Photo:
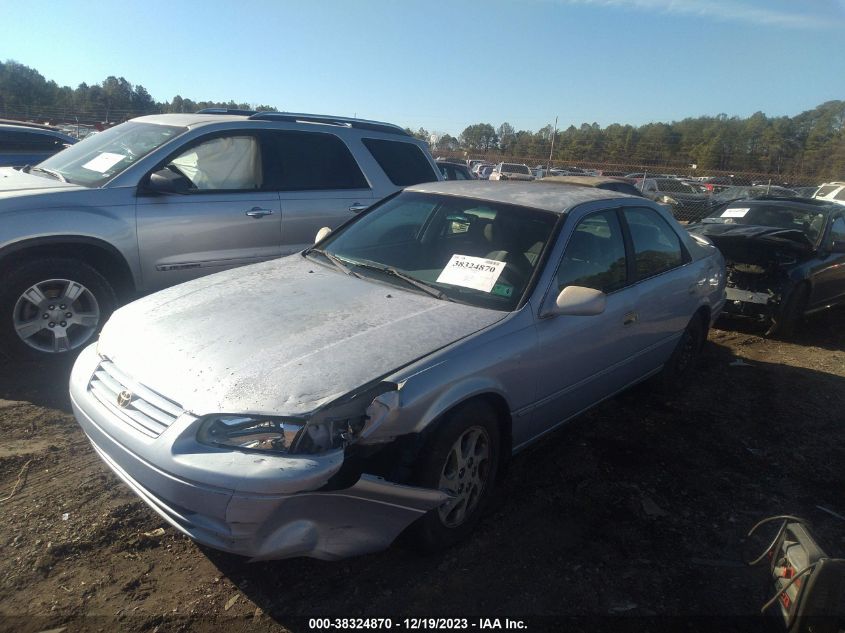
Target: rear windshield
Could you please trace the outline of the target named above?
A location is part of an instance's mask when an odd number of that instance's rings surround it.
[[[799,230],[803,232],[811,242],[815,243],[825,225],[826,213],[815,209],[809,209],[780,205],[750,204],[746,201],[740,201],[730,204],[726,207],[701,220],[705,223],[740,224]]]
[[[696,191],[693,187],[675,179],[657,179],[656,181],[659,192],[660,191],[682,193],[696,193]]]
[[[527,174],[531,174],[527,166],[523,164],[511,164],[503,163],[501,170],[503,172],[514,173]]]

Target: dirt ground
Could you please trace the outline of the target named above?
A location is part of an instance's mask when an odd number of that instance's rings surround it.
[[[67,631],[308,631],[308,618],[469,617],[471,629],[484,618],[524,619],[530,630],[597,630],[611,621],[613,630],[666,630],[673,623],[695,621],[700,630],[769,630],[773,623],[755,616],[768,596],[764,570],[741,564],[742,535],[760,518],[788,512],[809,518],[822,545],[833,557],[845,555],[845,522],[818,507],[845,515],[845,310],[839,309],[811,320],[794,342],[767,340],[749,328],[712,331],[695,380],[684,392],[666,399],[645,385],[609,401],[514,458],[497,499],[472,538],[443,554],[423,556],[399,542],[385,552],[332,563],[303,559],[254,564],[195,545],[155,515],[99,461],[71,415],[65,387],[70,366],[14,365],[6,361],[0,369],[0,584],[0,631],[37,631],[65,627]]]

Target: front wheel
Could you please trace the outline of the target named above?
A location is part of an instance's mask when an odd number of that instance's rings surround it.
[[[777,315],[773,317],[772,322],[766,333],[767,336],[774,336],[782,338],[791,337],[802,320],[809,296],[809,287],[805,282],[792,290],[787,297],[781,309]]]
[[[0,287],[0,342],[14,357],[45,358],[62,356],[92,341],[102,325],[117,305],[115,293],[108,281],[91,266],[77,260],[56,258],[24,263],[5,276]]]
[[[447,548],[466,537],[474,528],[490,499],[497,472],[500,453],[500,437],[496,412],[487,402],[479,400],[462,405],[447,415],[434,433],[418,462],[414,479],[418,486],[439,489],[449,494],[451,499],[438,508],[431,510],[413,526],[412,533],[418,544],[427,551],[435,551]]]

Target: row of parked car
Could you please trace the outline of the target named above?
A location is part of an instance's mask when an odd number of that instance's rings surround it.
[[[845,207],[818,200],[764,197],[731,202],[696,225],[682,226],[662,204],[620,179],[552,174],[532,183],[508,176],[500,184],[459,177],[444,183],[449,166],[435,162],[425,145],[394,125],[373,121],[302,114],[216,111],[141,117],[79,142],[34,166],[0,169],[0,335],[7,352],[44,358],[79,351],[69,382],[75,416],[102,460],[168,523],[202,544],[257,559],[309,556],[330,559],[382,549],[406,528],[425,549],[443,548],[469,535],[492,496],[494,482],[511,456],[591,406],[645,379],[675,390],[688,375],[712,325],[723,311],[769,320],[782,333],[808,313],[845,300]]]

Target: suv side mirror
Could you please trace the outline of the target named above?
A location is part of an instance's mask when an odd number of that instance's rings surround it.
[[[185,176],[167,168],[163,168],[150,174],[149,180],[146,189],[152,192],[170,194],[186,194],[192,189],[192,182]]]
[[[320,242],[332,232],[332,228],[323,226],[317,233],[315,239],[315,244]]]
[[[590,288],[577,286],[567,286],[561,290],[553,304],[544,310],[543,316],[553,316],[557,315],[568,316],[593,316],[603,313],[606,307],[607,295],[602,291]]]

